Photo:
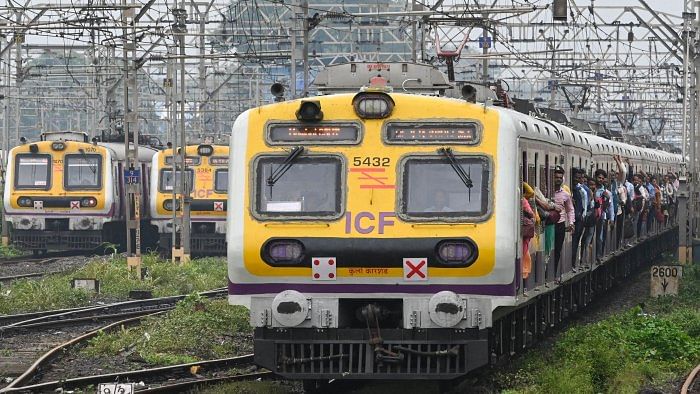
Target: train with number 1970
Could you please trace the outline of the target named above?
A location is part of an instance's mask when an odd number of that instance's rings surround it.
[[[553,168],[614,168],[614,154],[627,159],[635,170],[659,173],[679,171],[681,156],[612,141],[496,105],[442,95],[449,83],[442,80],[432,94],[411,94],[390,89],[428,83],[437,74],[426,65],[396,64],[373,67],[358,62],[325,70],[335,78],[357,78],[353,83],[366,89],[273,103],[246,111],[237,118],[232,131],[229,174],[228,231],[229,302],[250,307],[250,323],[255,329],[255,362],[279,375],[312,383],[324,379],[454,379],[499,358],[521,351],[567,316],[587,304],[594,295],[614,285],[612,278],[623,277],[637,264],[672,244],[670,227],[661,229],[623,250],[610,241],[601,260],[589,262],[589,270],[570,271],[571,242],[566,241],[561,264],[567,271],[559,284],[541,252],[531,251],[535,267],[529,280],[522,278],[521,181],[526,180],[551,196]]]
[[[126,214],[124,177],[120,176],[126,168],[126,156],[124,143],[101,142],[96,139],[89,141],[87,134],[78,132],[54,132],[42,134],[39,141],[23,143],[9,151],[6,178],[7,186],[4,192],[4,205],[6,220],[11,226],[11,241],[13,245],[38,254],[50,250],[73,251],[91,251],[105,246],[126,244],[125,226]],[[151,224],[145,202],[149,200],[149,189],[142,184],[141,214],[142,246],[155,248],[157,233]],[[139,146],[139,159],[141,173],[147,182],[152,158],[157,150],[146,146]]]

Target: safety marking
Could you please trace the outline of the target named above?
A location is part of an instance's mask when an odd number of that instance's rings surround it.
[[[371,173],[379,173],[386,174],[386,168],[351,168],[350,172],[362,174],[357,180],[364,181],[369,181],[369,183],[364,183],[360,185],[360,189],[395,189],[395,185],[391,184],[387,184],[388,177],[384,176],[376,176]]]
[[[222,201],[215,201],[214,204],[214,211],[223,211],[224,209],[224,202]]]
[[[80,201],[70,201],[70,206],[71,210],[80,210]]]
[[[34,209],[38,210],[42,210],[43,208],[43,201],[34,201],[33,203]]]
[[[403,258],[403,264],[404,280],[409,281],[426,281],[428,278],[427,262],[427,258]]]
[[[336,270],[337,266],[335,257],[312,257],[312,276],[313,280],[323,281],[336,280]]]

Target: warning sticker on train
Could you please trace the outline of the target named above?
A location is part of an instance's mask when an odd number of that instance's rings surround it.
[[[409,281],[428,281],[428,269],[427,258],[403,258],[403,266],[404,280]]]
[[[79,210],[80,208],[80,202],[79,200],[77,201],[70,201],[70,206],[71,210]]]
[[[223,211],[224,209],[224,202],[222,201],[214,201],[213,205],[214,211]]]

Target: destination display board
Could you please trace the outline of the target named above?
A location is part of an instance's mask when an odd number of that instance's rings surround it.
[[[350,123],[346,124],[321,124],[312,125],[298,124],[272,124],[268,126],[268,138],[271,143],[295,143],[300,142],[353,144],[359,142],[360,134],[360,129],[358,125]]]
[[[227,166],[229,163],[229,158],[227,157],[210,157],[209,159],[210,165],[215,166]]]
[[[187,166],[196,166],[200,165],[201,161],[201,157],[197,156],[186,156],[185,161]],[[172,165],[173,163],[173,156],[166,156],[165,161],[166,165]],[[180,163],[180,156],[175,156],[177,157],[176,162]]]
[[[386,127],[386,137],[388,142],[393,143],[446,143],[475,144],[479,142],[479,128],[478,124],[473,122],[457,123],[405,123],[389,123]]]

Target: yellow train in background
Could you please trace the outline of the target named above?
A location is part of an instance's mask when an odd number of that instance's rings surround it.
[[[223,255],[227,252],[225,239],[228,180],[229,146],[219,145],[201,144],[186,146],[186,173],[185,186],[189,191],[188,196],[190,200],[191,253],[197,255]],[[174,198],[173,192],[179,192],[178,187],[180,182],[179,175],[173,175],[173,148],[158,151],[152,158],[150,188],[152,192],[149,209],[153,224],[158,229],[160,250],[168,254],[172,249],[173,215],[182,216],[181,201],[179,194]]]
[[[92,250],[108,244],[114,244],[124,247],[126,242],[125,221],[124,181],[121,175],[127,167],[124,143],[89,141],[87,134],[75,132],[42,133],[40,141],[23,143],[9,151],[4,202],[6,221],[11,227],[11,243],[17,247],[37,253],[53,250]],[[145,249],[155,247],[156,231],[150,224],[145,202],[149,199],[148,187],[141,189],[142,197],[142,244]],[[150,171],[151,159],[157,150],[142,145],[139,149],[140,169],[146,180]]]

